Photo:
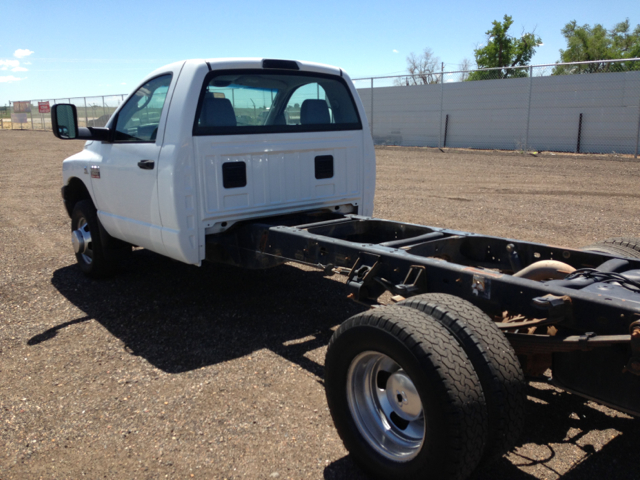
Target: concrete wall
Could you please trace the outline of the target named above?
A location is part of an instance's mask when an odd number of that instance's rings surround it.
[[[528,150],[576,151],[580,113],[582,113],[581,152],[602,153],[635,153],[640,111],[640,71],[633,72],[590,74],[509,79],[412,86],[374,88],[373,131],[375,143],[438,147],[444,134],[445,118],[449,115],[446,147],[490,149],[524,149],[529,116]],[[371,88],[358,89],[371,123]],[[529,114],[529,97],[531,93],[531,108]]]

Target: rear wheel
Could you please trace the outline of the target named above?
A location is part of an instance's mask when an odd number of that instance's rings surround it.
[[[640,239],[635,237],[613,237],[582,248],[582,250],[597,252],[613,255],[619,257],[636,258],[640,258]]]
[[[325,366],[325,385],[328,403],[336,428],[346,447],[363,469],[376,477],[398,479],[405,478],[464,479],[475,469],[483,452],[487,429],[486,407],[480,382],[463,350],[443,326],[427,315],[409,308],[394,306],[381,308],[354,316],[344,322],[332,337],[327,352]]]
[[[522,431],[525,412],[525,379],[518,359],[510,343],[490,318],[478,308],[469,302],[453,295],[435,293],[419,295],[398,303],[398,305],[414,308],[429,315],[443,325],[455,338],[467,354],[480,380],[486,398],[489,424],[488,436],[482,463],[486,464],[500,457],[512,448]]]

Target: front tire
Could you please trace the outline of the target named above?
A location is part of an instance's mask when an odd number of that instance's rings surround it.
[[[328,347],[325,364],[325,387],[329,408],[337,430],[347,449],[362,468],[377,478],[401,479],[405,478],[464,479],[474,470],[481,458],[487,434],[487,411],[480,382],[464,351],[442,325],[429,316],[411,308],[394,306],[381,308],[354,316],[343,323],[333,336]]]
[[[74,207],[71,220],[72,241],[78,265],[83,273],[88,276],[94,278],[98,278],[106,276],[113,272],[113,268],[112,264],[107,257],[100,234],[100,228],[96,210],[91,200],[80,200]]]

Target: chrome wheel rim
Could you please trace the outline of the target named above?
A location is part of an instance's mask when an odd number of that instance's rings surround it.
[[[422,404],[415,385],[407,373],[390,357],[379,352],[367,351],[355,357],[350,364],[347,377],[347,400],[351,414],[359,431],[368,444],[385,457],[397,462],[406,462],[418,455],[425,439],[426,425]]]
[[[93,254],[91,233],[89,229],[89,225],[84,217],[81,217],[78,222],[77,229],[72,232],[72,244],[76,254],[81,256],[84,262],[88,264],[92,263]]]

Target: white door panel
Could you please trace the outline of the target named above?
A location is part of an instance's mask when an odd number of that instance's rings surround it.
[[[148,80],[129,97],[110,122],[113,142],[102,142],[98,149],[101,159],[92,169],[91,181],[100,218],[107,231],[115,237],[160,253],[164,253],[158,197],[157,175],[164,129],[172,92],[177,80],[177,72],[167,71]],[[179,65],[173,65],[174,70],[179,70]],[[99,171],[99,175],[94,175],[94,171]]]
[[[103,160],[100,164],[100,178],[92,178],[92,184],[100,209],[101,221],[106,214],[110,219],[104,219],[105,226],[110,233],[131,243],[158,251],[162,244],[157,196],[157,169],[145,170],[138,167],[138,162],[142,160],[150,160],[157,164],[161,146],[154,144],[103,144]]]

